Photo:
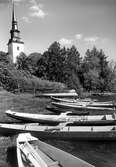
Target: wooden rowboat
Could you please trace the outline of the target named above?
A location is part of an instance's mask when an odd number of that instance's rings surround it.
[[[102,111],[111,111],[116,110],[114,108],[100,107],[87,106],[86,104],[84,105],[80,105],[73,103],[69,103],[61,102],[57,103],[59,102],[51,102],[51,104],[57,107],[67,109],[76,109],[80,111],[85,111],[83,110],[92,111],[99,111],[97,110]]]
[[[51,99],[57,102],[61,102],[62,104],[62,102],[66,103],[64,102],[77,105],[87,106],[90,107],[88,106],[95,107],[102,107],[111,108],[115,108],[116,106],[116,105],[113,101],[101,102],[95,101],[91,99],[81,99],[83,100],[79,99],[67,99],[61,98],[51,97]]]
[[[18,166],[21,167],[62,167],[92,167],[94,166],[72,155],[46,143],[39,140],[28,133],[24,133],[26,134],[19,134],[19,136],[17,138],[17,154]]]
[[[46,109],[49,111],[53,112],[57,114],[70,111],[73,112],[68,114],[69,115],[89,115],[89,111],[79,111],[75,109],[65,109],[57,107],[53,106],[55,107],[51,106],[47,106]]]
[[[98,101],[96,99],[92,99],[88,98],[83,99],[75,98],[77,99],[73,98],[60,98],[51,96],[51,99],[57,102],[69,102],[74,103],[81,102],[85,102]]]
[[[116,118],[115,114],[103,115],[98,115],[82,116],[72,116],[66,115],[70,112],[62,113],[59,115],[50,115],[40,114],[24,113],[16,112],[9,110],[8,111],[7,109],[6,114],[9,116],[13,118],[19,119],[20,120],[24,120],[30,122],[37,122],[42,124],[57,125],[60,123],[70,123],[70,126],[78,125],[82,126],[87,125],[112,125],[116,123]]]
[[[104,102],[96,102],[91,100],[91,101],[76,100],[72,99],[74,100],[59,98],[52,98],[54,101],[63,103],[67,103],[77,105],[81,106],[80,105],[84,106],[93,107],[102,107],[111,108],[115,108],[116,106],[116,104],[110,101]]]
[[[44,126],[37,124],[7,124],[1,123],[0,126],[0,135],[3,136],[12,136],[21,133],[26,133],[28,132],[32,134],[33,136],[38,137],[41,139],[52,139],[69,140],[93,141],[115,141],[116,139],[116,128],[115,124],[114,126],[69,126],[65,123],[64,125],[64,123],[57,126]]]
[[[64,93],[44,93],[36,95],[36,97],[50,97],[52,96],[57,97],[78,97],[77,93],[75,92],[68,92]]]

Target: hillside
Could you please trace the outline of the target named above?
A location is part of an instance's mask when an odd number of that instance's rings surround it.
[[[14,92],[18,91],[19,92],[27,92],[34,93],[39,90],[46,89],[52,89],[54,91],[59,91],[64,89],[65,87],[65,85],[61,83],[54,82],[50,82],[46,80],[42,80],[42,79],[36,77],[29,73],[29,71],[25,70],[17,70],[15,65],[8,63],[6,63],[0,62],[0,85],[5,89],[8,91]]]

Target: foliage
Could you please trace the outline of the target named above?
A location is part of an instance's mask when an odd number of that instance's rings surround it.
[[[111,79],[110,81],[112,72],[111,70],[108,63],[107,58],[104,53],[103,50],[100,50],[100,51],[95,48],[97,47],[95,47],[91,50],[87,50],[85,58],[84,56],[83,65],[83,69],[84,83],[84,87],[88,90],[100,90],[101,92],[106,91],[111,89],[111,83],[110,85]]]
[[[26,64],[27,60],[26,54],[22,53],[21,54],[17,59],[18,61],[16,65],[9,63],[7,63],[7,61],[3,59],[4,60],[0,62],[0,83],[3,88],[9,91],[14,91],[16,90],[20,92],[25,92],[27,91],[34,92],[36,88],[37,91],[40,87],[43,87],[43,90],[45,87],[50,88],[48,87],[55,89],[63,89],[65,86],[63,84],[55,82],[51,82],[43,80],[40,79],[32,75],[28,70],[28,64]]]
[[[85,54],[85,56],[83,59],[75,46],[73,46],[70,48],[61,48],[60,44],[58,42],[54,42],[48,49],[47,51],[43,53],[37,64],[38,68],[36,72],[36,75],[41,78],[47,79],[53,81],[61,82],[65,83],[68,87],[73,88],[74,88],[79,92],[77,93],[81,93],[82,92],[78,90],[83,90],[83,88],[89,91],[93,90],[94,91],[102,91],[100,92],[107,91],[111,91],[113,88],[115,84],[114,84],[116,80],[116,71],[114,71],[110,68],[109,63],[107,60],[107,56],[104,54],[103,50],[99,50],[95,47],[94,46],[92,50],[88,49]]]
[[[64,64],[65,58],[63,52],[65,52],[65,48],[61,49],[60,46],[61,45],[57,42],[54,42],[48,49],[46,52],[44,52],[41,58],[38,62],[38,69],[36,73],[37,76],[46,79],[53,81],[59,82],[63,82],[63,78]]]
[[[101,91],[99,92],[107,91],[111,91],[116,89],[116,63],[112,62],[108,62],[107,57],[103,51],[104,50],[99,50],[94,46],[92,50],[88,49],[85,54],[83,59],[75,46],[69,48],[61,47],[58,42],[53,42],[50,46],[47,51],[45,51],[42,55],[38,53],[33,53],[28,56],[27,57],[25,53],[21,53],[17,59],[17,63],[14,65],[10,60],[10,58],[6,52],[0,52],[0,86],[2,86],[9,91],[13,91],[13,90],[17,89],[23,92],[24,91],[38,89],[45,87],[53,88],[58,90],[64,88],[66,84],[69,88],[73,88],[77,91],[80,96],[82,96],[82,90],[93,91]]]
[[[64,83],[71,88],[74,88],[74,80],[72,80],[72,74],[75,73],[76,73],[75,78],[77,82],[78,79],[78,86],[80,89],[80,82],[78,77],[80,65],[80,63],[82,59],[80,56],[80,55],[75,46],[73,46],[70,48],[66,49],[65,46],[63,49],[58,42],[54,42],[48,49],[47,51],[43,53],[42,57],[40,58],[37,65],[38,65],[38,69],[36,73],[37,76],[45,79],[58,82],[62,82]]]

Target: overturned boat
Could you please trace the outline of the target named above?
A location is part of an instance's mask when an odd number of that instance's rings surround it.
[[[44,126],[37,124],[7,124],[1,123],[0,126],[0,135],[3,136],[12,136],[21,133],[25,133],[29,132],[30,133],[36,137],[38,137],[41,139],[52,139],[69,140],[94,141],[115,141],[116,139],[116,128],[115,124],[114,126],[68,126],[68,124],[67,123],[63,123],[57,126]]]
[[[63,93],[44,93],[36,95],[36,97],[52,97],[50,96],[57,97],[78,97],[78,94],[75,92],[67,92]]]
[[[33,136],[29,133],[24,133],[26,134],[19,134],[19,136],[17,138],[17,154],[18,166],[21,167],[58,167],[92,167],[94,166],[68,153],[57,148],[39,140]]]
[[[85,111],[83,110],[92,111],[99,111],[97,110],[102,111],[113,111],[116,109],[111,107],[110,109],[110,107],[106,108],[108,107],[100,107],[90,106],[86,105],[86,103],[82,105],[82,104],[69,103],[63,102],[51,102],[51,104],[57,107],[65,109],[76,109],[80,111]]]
[[[112,125],[116,123],[116,116],[114,112],[114,114],[104,115],[98,115],[82,116],[72,116],[66,115],[71,112],[62,113],[59,115],[50,115],[40,114],[24,113],[16,112],[9,110],[8,111],[7,109],[6,114],[9,116],[13,118],[26,121],[31,122],[37,122],[43,124],[57,125],[61,123],[66,123],[64,122],[70,123],[70,126],[79,125],[81,126],[86,125]]]

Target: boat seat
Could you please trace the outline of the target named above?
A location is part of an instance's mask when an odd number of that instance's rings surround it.
[[[115,119],[116,119],[116,115],[115,111],[112,115],[112,118]]]
[[[57,161],[54,162],[49,164],[48,167],[53,167],[57,165],[59,166],[59,162]]]
[[[114,127],[110,130],[114,130],[112,131],[116,130],[116,127]]]
[[[104,115],[102,119],[102,120],[106,120],[106,115]]]

